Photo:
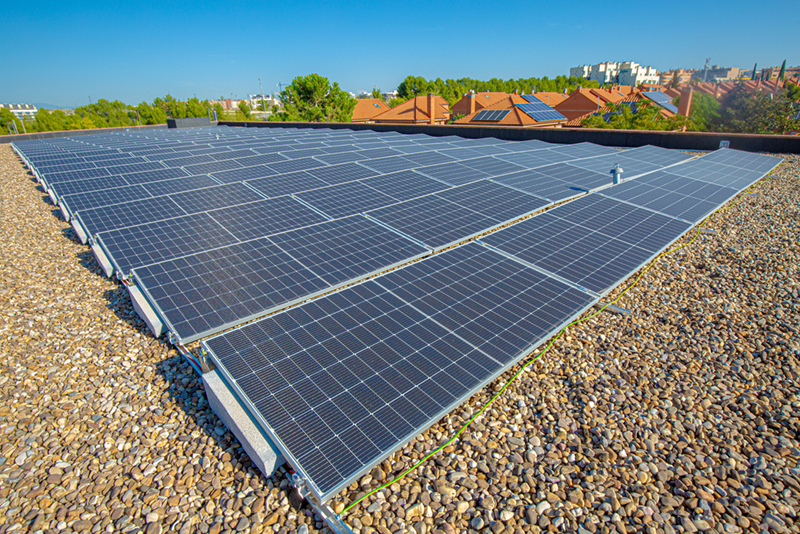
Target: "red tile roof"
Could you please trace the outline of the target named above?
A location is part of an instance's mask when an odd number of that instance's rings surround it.
[[[370,98],[368,99],[358,99],[357,103],[352,115],[352,122],[367,122],[376,116],[390,109],[391,109],[383,100]]]
[[[508,94],[505,98],[481,110],[478,110],[455,121],[455,124],[463,124],[495,126],[536,127],[549,127],[558,125],[566,121],[563,120],[557,121],[537,121],[518,108],[515,104],[523,104],[529,102],[522,97],[516,94]],[[474,121],[473,119],[482,111],[487,110],[509,110],[509,113],[501,120],[494,122]]]
[[[553,92],[538,92],[533,95],[546,104],[551,107],[554,107],[562,102],[568,98],[568,95],[563,93]]]
[[[464,115],[468,115],[470,112],[469,108],[470,104],[469,102],[470,98],[474,98],[475,111],[478,111],[494,104],[508,96],[508,93],[502,92],[481,92],[475,93],[473,97],[466,95],[452,106],[452,116]]]
[[[430,116],[429,96],[419,96],[411,99],[372,118],[372,121],[376,123],[408,123],[415,124],[430,123]],[[437,96],[432,96],[435,115],[434,119],[438,125],[445,122],[450,119],[449,103],[443,97]]]

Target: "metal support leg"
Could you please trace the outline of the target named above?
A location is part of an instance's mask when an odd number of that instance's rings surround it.
[[[291,473],[289,479],[293,486],[297,489],[300,496],[308,502],[323,519],[330,529],[336,534],[354,534],[352,530],[345,524],[340,515],[336,514],[331,508],[324,504],[318,503],[306,488],[305,481],[296,473]]]

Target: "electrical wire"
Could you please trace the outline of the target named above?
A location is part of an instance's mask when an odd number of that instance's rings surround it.
[[[626,288],[615,298],[590,315],[577,319],[563,327],[550,341],[542,351],[537,354],[527,362],[498,390],[492,398],[488,401],[446,442],[430,452],[411,467],[390,481],[372,490],[350,504],[342,510],[340,516],[370,496],[402,479],[436,454],[440,452],[454,441],[469,427],[471,423],[485,411],[507,388],[522,372],[542,357],[564,333],[568,328],[595,317],[609,307],[615,304],[631,289],[637,284],[640,280],[656,263],[659,259],[668,254],[675,252],[692,244],[699,237],[703,226],[711,216],[734,206],[744,198],[743,196],[727,206],[721,207],[710,214],[697,225],[697,231],[693,238],[687,242],[674,248],[666,250],[655,257],[639,274],[630,285]],[[752,185],[743,191],[743,195],[756,184]]]

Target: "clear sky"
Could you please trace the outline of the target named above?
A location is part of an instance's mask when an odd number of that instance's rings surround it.
[[[0,9],[4,23],[0,38],[0,102],[47,103],[73,108],[104,97],[134,104],[169,93],[179,99],[237,97],[259,92],[259,76],[265,92],[277,92],[277,83],[289,83],[294,76],[317,72],[350,91],[394,89],[408,74],[431,78],[525,78],[569,74],[569,67],[606,61],[632,60],[661,70],[702,67],[706,57],[714,64],[747,68],[779,65],[785,58],[789,66],[800,65],[800,4],[795,0],[660,2],[536,1],[520,2],[324,1],[268,2],[144,1],[133,2],[66,0],[4,0]]]

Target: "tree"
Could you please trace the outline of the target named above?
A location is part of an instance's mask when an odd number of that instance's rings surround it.
[[[245,100],[241,100],[238,105],[238,108],[240,112],[245,120],[250,120],[251,118],[251,111],[249,106]]]
[[[330,83],[328,79],[315,73],[305,76],[295,77],[290,85],[281,92],[279,97],[283,105],[283,110],[279,110],[276,105],[269,120],[278,121],[326,122],[350,122],[357,101],[347,93],[339,88],[338,83]]]
[[[787,92],[787,97],[791,102],[795,102],[800,101],[800,85],[795,84],[791,82],[786,82],[785,88]]]
[[[601,128],[639,130],[680,130],[684,128],[690,129],[692,125],[690,120],[677,114],[669,118],[664,117],[661,107],[651,101],[643,99],[632,104],[624,103],[608,104],[597,113],[590,116],[582,121],[582,126],[592,128]],[[608,114],[608,121],[603,117]]]
[[[382,92],[377,88],[373,88],[371,96],[373,99],[377,99],[384,100],[384,98]]]
[[[670,87],[674,89],[678,88],[680,85],[680,76],[678,71],[677,69],[672,72],[674,73],[673,74],[672,79],[670,83]]]
[[[714,123],[717,122],[720,116],[720,103],[712,95],[696,92],[693,94],[689,116],[694,126],[693,130],[700,131],[709,131]]]
[[[787,96],[787,91],[781,91],[775,94],[769,94],[762,92],[751,93],[743,84],[739,84],[728,93],[721,102],[721,110],[718,118],[712,122],[712,127],[718,131],[727,132],[767,134],[780,134],[800,129],[800,121],[789,119],[792,109],[791,102]]]

